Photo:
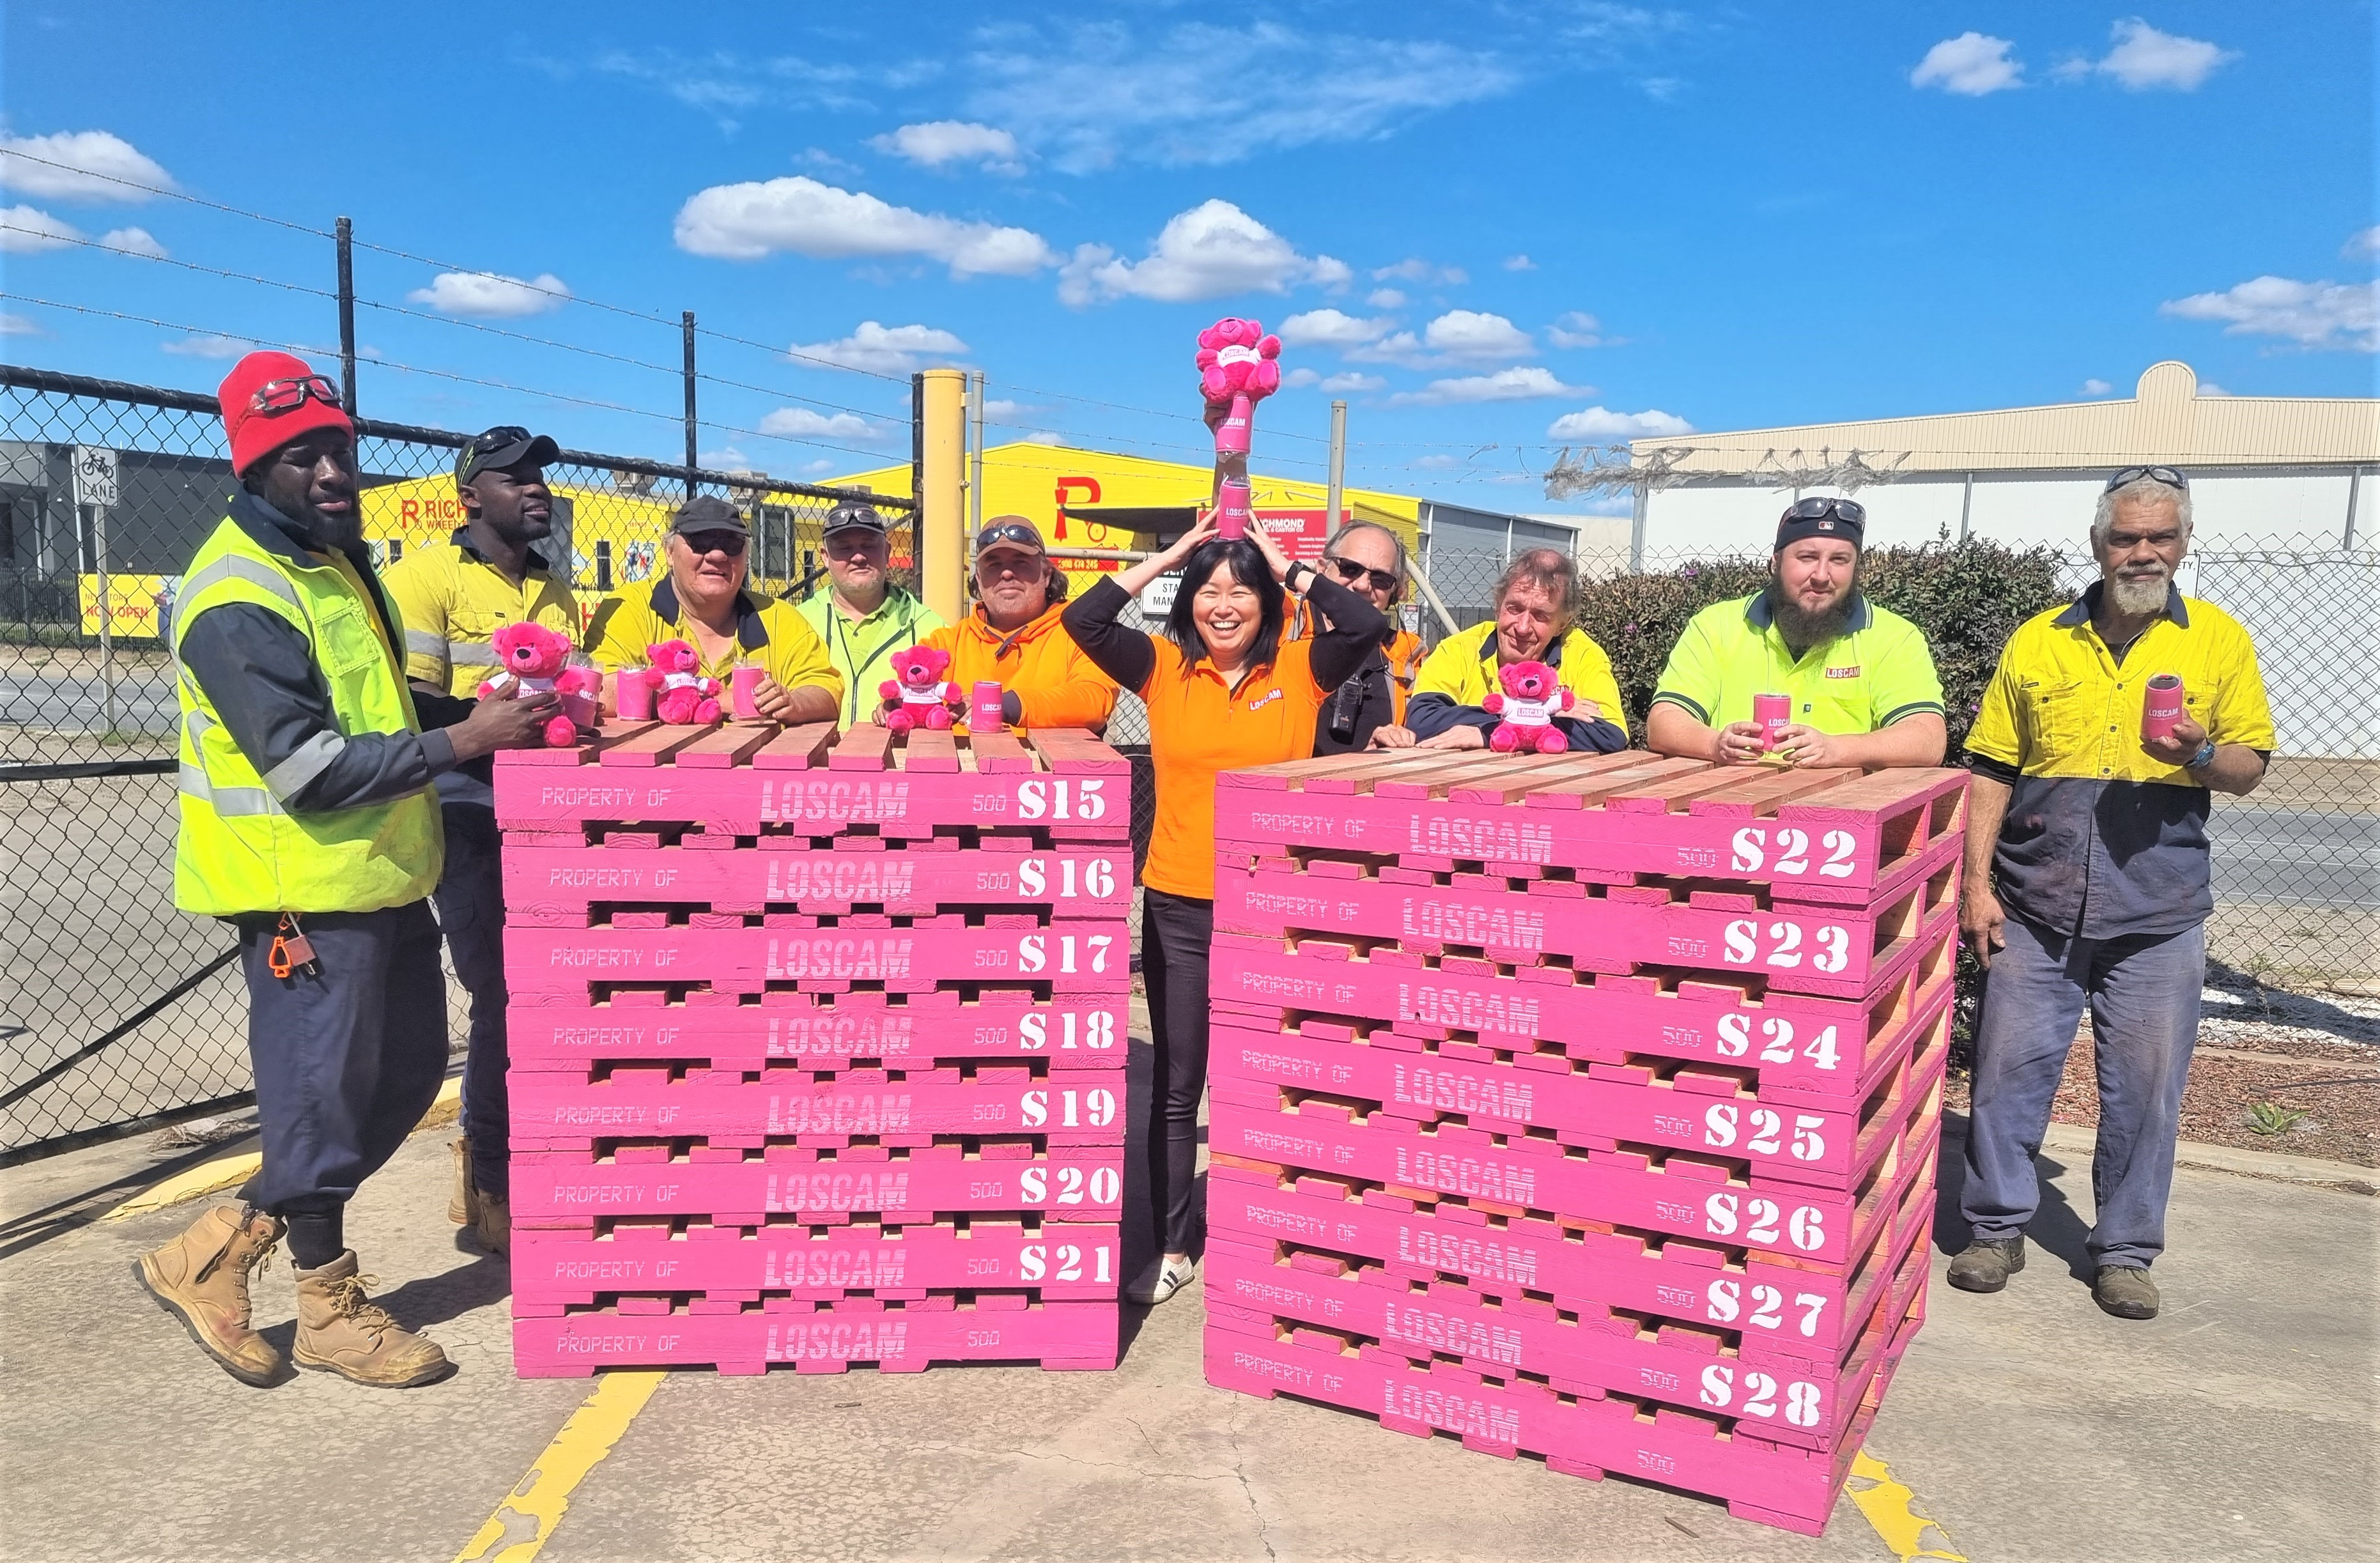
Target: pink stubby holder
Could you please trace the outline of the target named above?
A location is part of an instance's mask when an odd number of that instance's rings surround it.
[[[1219,538],[1234,541],[1246,536],[1252,521],[1251,491],[1245,482],[1235,479],[1223,481],[1218,489],[1216,516]]]
[[[1780,731],[1791,722],[1791,704],[1790,696],[1775,693],[1755,693],[1753,697],[1753,721],[1762,728],[1763,749],[1772,750],[1776,747]]]
[[[2146,685],[2142,729],[2143,742],[2170,740],[2177,725],[2187,717],[2186,692],[2182,680],[2175,673],[2160,673],[2151,677]]]
[[[645,682],[642,669],[625,669],[613,673],[614,705],[618,716],[624,721],[651,721],[654,717],[652,687]]]
[[[744,721],[759,721],[760,715],[757,702],[758,688],[767,674],[765,669],[755,666],[738,666],[732,671],[730,679],[732,713],[735,720]]]
[[[969,733],[1000,733],[1005,728],[1002,685],[997,680],[979,680],[973,683],[969,710]]]

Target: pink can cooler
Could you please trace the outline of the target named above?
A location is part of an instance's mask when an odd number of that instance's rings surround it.
[[[644,680],[642,669],[627,669],[614,673],[614,707],[619,717],[625,721],[651,721],[654,715],[653,690]]]
[[[1237,539],[1245,537],[1252,522],[1251,491],[1247,484],[1234,479],[1227,479],[1220,485],[1218,494],[1217,520],[1219,536],[1225,539]]]
[[[753,666],[738,666],[732,671],[730,680],[733,718],[737,721],[748,721],[761,720],[757,704],[757,693],[759,685],[766,676],[764,669]]]
[[[1763,748],[1772,750],[1776,745],[1779,732],[1790,723],[1792,704],[1789,696],[1779,693],[1755,693],[1753,698],[1753,721],[1763,728]]]
[[[2176,726],[2186,715],[2186,692],[2182,680],[2176,674],[2162,673],[2150,677],[2146,686],[2142,730],[2143,741],[2169,739]]]
[[[971,733],[997,733],[1004,730],[1003,699],[1003,686],[997,680],[978,680],[973,685],[968,725]]]

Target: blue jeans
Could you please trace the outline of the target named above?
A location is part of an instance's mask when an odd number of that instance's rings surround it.
[[[442,806],[445,834],[445,868],[433,898],[456,975],[469,997],[469,1027],[459,1117],[469,1145],[475,1187],[508,1198],[507,995],[503,961],[504,908],[500,862],[501,837],[491,806],[449,801]]]
[[[1973,1101],[1961,1209],[1976,1239],[2006,1240],[2022,1232],[2040,1204],[2034,1157],[2043,1141],[2054,1099],[2086,1001],[2093,1018],[2099,1119],[2092,1171],[2096,1219],[2086,1247],[2095,1266],[2146,1268],[2161,1254],[2184,1084],[2197,1032],[2205,961],[2203,924],[2174,933],[2093,940],[2054,933],[2010,915],[2005,924],[2006,947],[1992,957],[1977,1032]]]

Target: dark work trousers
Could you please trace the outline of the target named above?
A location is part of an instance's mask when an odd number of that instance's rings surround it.
[[[1149,888],[1144,891],[1142,960],[1154,1045],[1146,1157],[1152,1213],[1162,1252],[1191,1253],[1205,1213],[1196,1188],[1199,1103],[1207,1083],[1209,1041],[1209,957],[1213,933],[1213,901],[1181,897]]]
[[[268,1211],[338,1208],[395,1154],[435,1099],[444,1074],[448,1052],[444,984],[439,960],[439,931],[426,900],[370,914],[300,914],[299,922],[321,965],[318,973],[276,978],[269,969],[272,919],[248,919],[240,927],[240,953],[250,1000],[249,1042],[261,1124],[262,1166],[243,1194]]]
[[[500,1197],[509,1197],[506,995],[503,949],[504,904],[500,861],[501,836],[491,806],[447,800],[442,804],[446,842],[444,873],[435,891],[436,908],[455,969],[470,1000],[468,1052],[463,1076],[460,1120],[469,1145],[475,1187]]]
[[[2010,915],[2003,927],[2006,946],[1992,956],[1978,1024],[1962,1211],[1977,1239],[2003,1240],[2022,1232],[2037,1209],[2040,1195],[2034,1158],[2044,1139],[2054,1099],[2086,1001],[2092,1015],[2099,1117],[2092,1170],[2095,1218],[2086,1248],[2095,1266],[2146,1267],[2161,1254],[2184,1084],[2197,1033],[2205,960],[2203,924],[2173,933],[2094,940],[2057,934]]]

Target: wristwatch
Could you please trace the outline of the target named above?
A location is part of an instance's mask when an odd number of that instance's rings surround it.
[[[2191,758],[2184,762],[2184,769],[2191,770],[2201,769],[2211,763],[2216,757],[2217,745],[2210,736]]]
[[[1293,591],[1300,591],[1294,581],[1295,572],[1300,568],[1305,568],[1309,573],[1309,581],[1319,575],[1318,570],[1308,562],[1301,560],[1293,562],[1284,572],[1283,578],[1284,587]]]

